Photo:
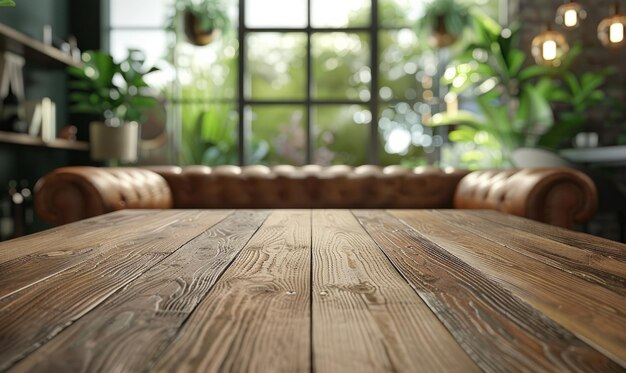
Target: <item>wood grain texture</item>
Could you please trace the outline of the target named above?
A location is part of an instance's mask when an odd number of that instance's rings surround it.
[[[622,371],[621,367],[577,338],[572,334],[473,268],[383,211],[354,210],[353,212],[367,231],[411,285],[456,338],[460,344],[481,368],[487,371],[589,371]]]
[[[603,238],[550,225],[533,221],[516,216],[488,210],[472,210],[471,215],[485,219],[498,225],[502,225],[511,226],[520,231],[524,231],[531,234],[549,238],[550,240],[588,251],[594,254],[606,256],[606,257],[626,263],[626,244],[621,243]]]
[[[479,369],[425,304],[396,270],[349,211],[329,210],[313,210],[313,239],[313,338],[314,366],[316,371],[327,372],[410,371],[417,369],[430,372],[475,371]]]
[[[175,340],[162,356],[154,370],[165,372],[211,372],[218,371],[241,372],[310,372],[310,244],[311,237],[310,211],[291,210],[274,212],[246,246],[185,324]]]
[[[422,235],[489,277],[552,319],[572,332],[577,336],[624,367],[626,367],[626,305],[626,298],[605,288],[588,282],[578,277],[550,266],[474,234],[450,222],[443,216],[432,211],[406,210],[389,211],[415,229]]]
[[[97,238],[103,231],[108,233],[111,226],[144,218],[151,215],[165,212],[158,210],[122,210],[117,212],[87,219],[56,227],[40,232],[6,241],[0,243],[2,250],[0,250],[0,263],[4,263],[15,259],[48,251],[63,250],[69,244],[73,244],[66,238],[76,235],[86,240],[90,237]],[[170,211],[168,213],[177,213],[181,211]],[[68,237],[68,233],[73,234]]]
[[[173,340],[178,330],[215,283],[219,277],[263,222],[270,212],[264,211],[237,211],[184,245],[172,255],[156,265],[98,307],[66,329],[55,338],[16,366],[16,371],[35,371],[52,370],[57,372],[94,371],[142,371],[157,359],[166,346]]]
[[[626,262],[588,249],[580,249],[574,246],[561,243],[536,234],[518,230],[514,227],[493,222],[474,215],[452,210],[438,212],[448,221],[473,233],[477,236],[482,237],[558,269],[568,272],[582,279],[611,290],[623,296],[626,295]]]
[[[72,268],[0,300],[0,370],[5,369],[35,350],[80,318],[118,290],[130,283],[144,272],[178,249],[182,245],[220,220],[229,212],[188,211],[178,211],[179,215],[173,215],[168,219],[161,219],[159,226],[148,230],[141,221],[130,224],[109,227],[108,240],[103,242],[97,255]],[[119,236],[127,238],[123,241],[115,238]]]
[[[144,210],[136,211],[128,210],[120,214],[106,215],[99,218],[70,224],[42,233],[3,243],[0,252],[0,274],[0,299],[54,276],[74,267],[84,261],[112,248],[117,244],[126,242],[134,238],[138,234],[136,229],[125,230],[121,229],[115,235],[111,235],[113,226],[139,224],[146,230],[155,229],[163,225],[164,220],[177,216],[185,216],[179,211],[151,211]]]
[[[626,293],[624,289],[626,245],[490,211],[362,210],[256,210],[124,210],[0,244],[0,368],[18,372],[131,371],[269,371],[274,372],[465,371],[626,371]]]

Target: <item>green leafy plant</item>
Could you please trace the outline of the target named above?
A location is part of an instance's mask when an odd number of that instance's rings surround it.
[[[520,147],[541,147],[555,149],[566,139],[571,138],[588,118],[589,109],[604,99],[604,94],[600,88],[611,71],[589,72],[579,75],[571,72],[572,64],[583,48],[576,44],[565,57],[560,66],[556,67],[533,65],[526,67],[527,55],[518,47],[520,34],[517,27],[504,30],[494,22],[484,19],[475,21],[475,41],[468,46],[467,50],[449,65],[442,82],[449,85],[451,93],[461,95],[469,93],[474,99],[479,113],[464,111],[436,114],[429,125],[456,125],[449,135],[451,141],[465,144],[468,151],[461,156],[466,166],[477,168],[486,156],[491,158],[493,166],[511,166],[510,156],[512,151]]]
[[[581,53],[582,49],[581,45],[576,45],[569,53],[564,65],[556,69],[556,81],[550,90],[546,92],[546,96],[554,110],[555,122],[537,141],[538,146],[550,149],[557,149],[581,130],[584,124],[590,120],[590,113],[594,107],[603,106],[611,116],[616,112],[616,107],[610,108],[610,102],[607,98],[602,88],[608,77],[615,73],[614,69],[608,68],[595,72],[590,71],[578,74],[571,71],[571,65],[576,57]]]
[[[472,17],[470,4],[462,0],[431,0],[426,5],[424,14],[417,24],[416,30],[419,36],[424,39],[430,41],[431,46],[442,47],[449,46],[455,42],[471,24]]]
[[[190,164],[218,165],[223,164],[237,164],[237,128],[230,108],[226,105],[213,105],[210,109],[200,112],[197,116],[195,122],[183,123],[183,141],[185,145],[183,149],[183,163]],[[248,163],[258,163],[266,157],[269,151],[269,144],[262,140],[252,143],[247,153]]]
[[[225,0],[177,0],[175,4],[175,11],[167,22],[166,29],[176,32],[178,19],[183,21],[183,29],[190,42],[197,45],[205,45],[210,43],[213,39],[213,35],[216,30],[225,33],[229,32],[231,26],[231,22]]]
[[[552,88],[550,80],[542,80],[540,84],[535,84],[535,78],[552,74],[554,70],[539,66],[523,67],[526,59],[525,53],[517,48],[519,29],[515,27],[505,32],[492,20],[475,20],[476,40],[454,61],[448,66],[442,82],[450,85],[450,91],[454,94],[470,93],[479,109],[481,115],[468,111],[460,111],[456,113],[445,113],[434,115],[430,125],[459,125],[449,136],[452,141],[472,140],[479,145],[484,145],[492,148],[500,146],[499,152],[495,152],[494,162],[496,166],[510,165],[510,152],[518,147],[534,145],[539,137],[554,121],[549,103],[545,97],[547,92]],[[478,152],[467,156],[477,162]]]
[[[16,5],[14,1],[12,0],[0,0],[0,6],[7,6],[14,7]]]
[[[72,104],[70,108],[73,112],[99,115],[108,118],[116,118],[123,122],[135,121],[140,122],[144,120],[143,109],[155,106],[156,98],[149,93],[149,88],[143,77],[159,69],[155,67],[145,67],[145,55],[141,51],[134,49],[129,49],[127,58],[119,63],[114,61],[112,55],[99,51],[88,51],[83,54],[83,67],[69,67],[68,72],[75,79],[69,83],[72,90],[69,97]]]

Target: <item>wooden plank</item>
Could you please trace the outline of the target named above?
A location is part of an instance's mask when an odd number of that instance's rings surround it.
[[[530,306],[478,271],[391,216],[382,211],[355,210],[354,213],[366,230],[388,256],[392,262],[480,367],[486,371],[621,371],[620,366],[586,344],[565,329]]]
[[[349,211],[314,210],[313,215],[313,297],[313,345],[315,370],[327,372],[413,371],[417,369],[430,372],[480,371],[444,326],[395,269]]]
[[[166,372],[207,372],[220,371],[249,372],[310,372],[310,212],[301,210],[275,211],[246,246],[185,324],[174,342],[161,357],[154,370]]]
[[[42,281],[19,292],[0,300],[0,370],[7,368],[44,344],[117,291],[125,286],[175,251],[185,243],[223,218],[229,212],[219,211],[187,211],[175,218],[163,219],[160,227],[147,230],[141,221],[125,225],[111,227],[109,238],[113,241],[96,256],[58,275]],[[124,242],[116,241],[114,237],[129,231],[135,232],[133,237]],[[92,241],[86,244],[98,244]]]
[[[498,243],[510,249],[535,259],[553,267],[570,273],[582,279],[611,290],[623,296],[626,296],[626,262],[588,250],[578,248],[570,244],[564,244],[539,235],[519,230],[511,226],[500,224],[495,224],[491,221],[468,213],[452,210],[438,211],[445,219],[477,235]]]
[[[155,361],[167,345],[172,342],[178,330],[231,262],[256,231],[268,215],[267,211],[237,211],[183,246],[173,254],[153,267],[123,289],[112,296],[105,302],[73,324],[48,343],[15,366],[17,371],[32,371],[49,370],[59,372],[88,371],[145,371],[150,363]]]
[[[509,249],[497,243],[485,239],[447,221],[442,215],[427,211],[390,210],[391,214],[399,218],[415,229],[422,235],[489,277],[570,331],[583,340],[621,365],[626,367],[626,327],[626,298],[602,287],[598,286]]]
[[[512,215],[489,210],[473,210],[472,214],[490,221],[499,225],[511,226],[518,230],[523,231],[548,238],[554,241],[589,251],[595,254],[600,254],[622,262],[626,262],[626,244],[621,243],[592,235],[562,228],[526,219]]]
[[[26,256],[63,250],[72,244],[73,240],[67,240],[68,237],[83,239],[88,239],[89,236],[101,234],[103,230],[107,233],[111,226],[134,221],[153,215],[161,210],[133,210],[129,209],[119,211],[82,220],[25,236],[13,239],[8,241],[0,242],[0,264]],[[171,213],[177,213],[177,211],[171,210],[167,210]]]
[[[46,234],[34,235],[0,244],[0,251],[4,260],[0,265],[0,300],[8,296],[44,280],[48,279],[76,266],[87,259],[97,256],[121,243],[127,242],[137,236],[138,229],[119,229],[118,226],[131,226],[139,222],[144,230],[152,230],[162,226],[164,220],[179,218],[186,215],[176,210],[149,212],[145,210],[138,213],[125,213],[104,215],[86,222],[82,222],[65,225]]]

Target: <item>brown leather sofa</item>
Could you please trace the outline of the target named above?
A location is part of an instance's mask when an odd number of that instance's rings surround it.
[[[36,185],[35,206],[38,213],[43,219],[53,223],[61,224],[122,209],[135,208],[161,209],[166,208],[439,208],[492,209],[568,228],[589,220],[595,212],[597,196],[594,184],[587,176],[575,170],[564,168],[552,168],[469,172],[465,170],[422,167],[411,169],[393,166],[383,168],[369,165],[357,167],[339,166],[325,167],[311,165],[302,167],[284,166],[267,167],[263,166],[220,166],[212,168],[206,166],[131,168],[66,167],[55,170],[41,179]]]

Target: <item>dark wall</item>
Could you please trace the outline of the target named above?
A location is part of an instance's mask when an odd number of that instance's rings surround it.
[[[39,41],[43,40],[43,25],[50,25],[55,39],[62,40],[67,40],[68,34],[68,18],[67,14],[68,0],[19,0],[16,7],[6,8],[0,8],[0,22],[13,28]],[[31,100],[38,100],[44,97],[49,97],[56,103],[57,111],[57,123],[60,125],[67,121],[67,81],[65,72],[61,69],[52,70],[39,67],[26,61],[25,81],[26,99]]]
[[[78,45],[81,50],[98,49],[100,45],[100,1],[86,0],[18,0],[16,7],[10,8],[6,7],[0,8],[0,22],[42,42],[44,25],[51,25],[56,46],[67,40],[70,35],[75,35],[78,40]],[[31,187],[42,176],[56,168],[69,165],[92,164],[87,152],[73,151],[0,143],[0,193],[5,194],[10,180],[26,180]],[[39,66],[26,60],[26,67],[24,72],[26,100],[39,100],[44,97],[50,97],[56,104],[58,129],[68,124],[78,125],[79,138],[86,139],[87,126],[80,124],[68,110],[68,78],[64,68],[48,68]],[[34,226],[29,231],[41,230],[45,225],[36,219]]]
[[[615,0],[578,0],[585,8],[589,15],[578,28],[571,30],[556,26],[555,29],[562,32],[570,44],[581,41],[584,47],[582,55],[578,57],[574,67],[577,73],[582,73],[586,71],[599,71],[607,67],[616,68],[616,74],[611,77],[605,87],[605,91],[609,97],[621,101],[622,107],[626,107],[626,47],[615,49],[606,49],[597,38],[597,27],[601,20],[609,15],[609,9]],[[563,0],[521,0],[516,6],[518,10],[516,18],[520,21],[522,29],[521,46],[530,54],[530,47],[533,37],[544,31],[547,23],[554,23],[555,12],[559,5],[563,4]],[[600,107],[593,113],[592,117],[583,130],[599,133],[600,145],[616,145],[620,134],[623,135],[626,130],[626,118],[613,123],[606,107]],[[622,11],[626,11],[626,3],[622,2]]]

